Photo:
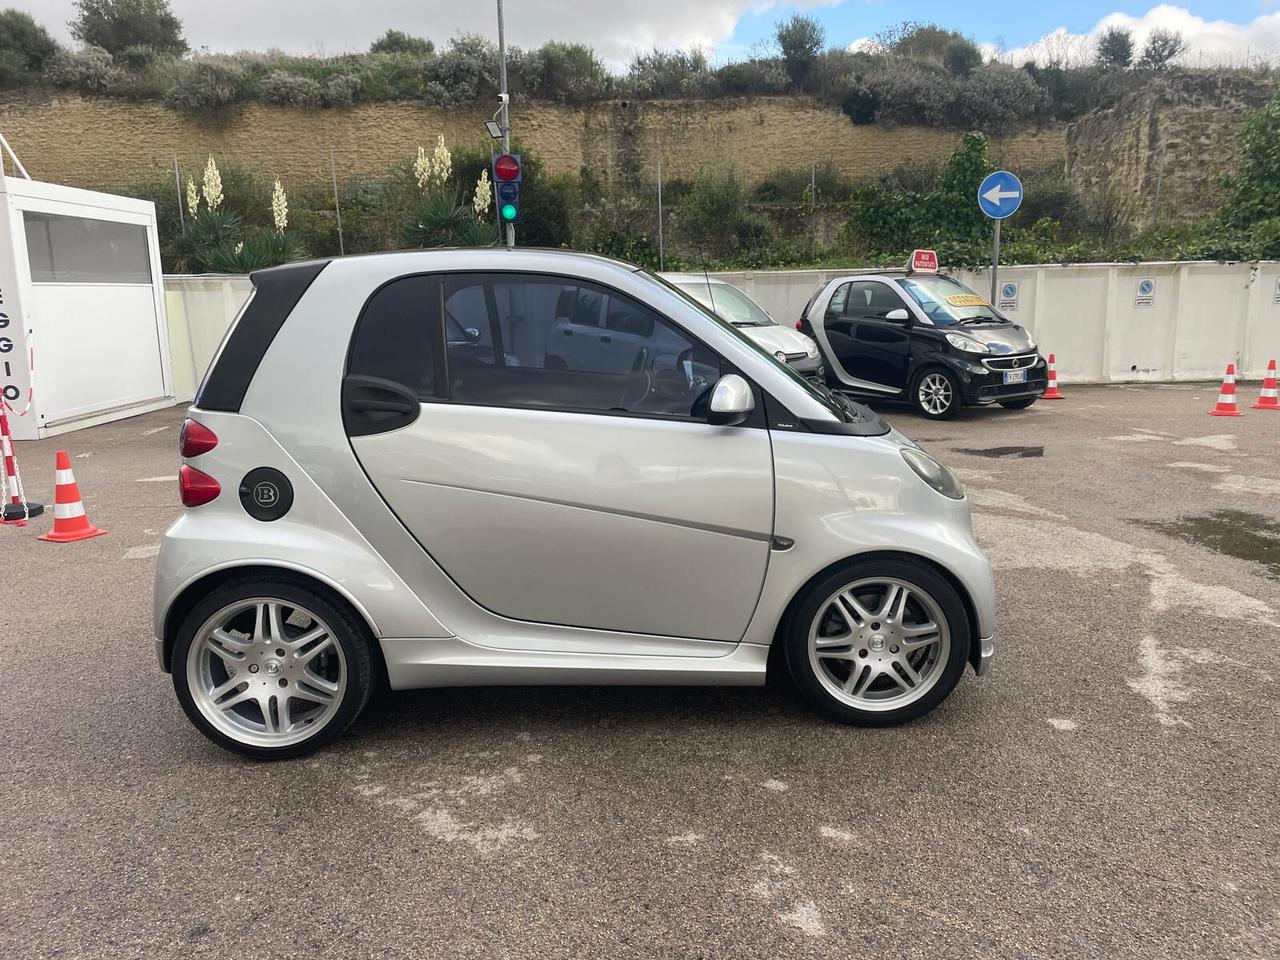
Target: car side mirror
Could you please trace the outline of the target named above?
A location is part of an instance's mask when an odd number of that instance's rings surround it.
[[[886,321],[898,323],[907,323],[911,320],[908,311],[904,308],[897,308],[888,312],[885,316]]]
[[[475,327],[466,327],[463,332],[468,343],[476,343],[480,341],[481,337],[481,333],[479,329]]]
[[[750,386],[744,378],[737,374],[726,374],[717,381],[712,390],[707,418],[708,423],[713,425],[732,426],[743,423],[754,409],[754,397]]]

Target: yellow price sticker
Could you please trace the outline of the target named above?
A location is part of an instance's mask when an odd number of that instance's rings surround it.
[[[988,302],[980,296],[972,293],[958,294],[946,297],[946,301],[949,305],[959,307],[972,307],[989,306]]]

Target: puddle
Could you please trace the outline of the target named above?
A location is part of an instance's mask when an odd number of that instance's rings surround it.
[[[1260,564],[1265,568],[1272,579],[1280,580],[1280,523],[1265,516],[1234,510],[1220,510],[1209,514],[1170,521],[1137,521],[1142,525],[1229,556]]]
[[[952,448],[957,452],[964,454],[989,458],[1043,458],[1044,446],[1003,446],[989,448]]]

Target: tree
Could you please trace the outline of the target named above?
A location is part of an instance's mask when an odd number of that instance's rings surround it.
[[[413,54],[423,56],[429,55],[434,52],[434,44],[430,39],[414,36],[398,30],[388,29],[383,35],[373,42],[370,48],[370,53]]]
[[[1186,50],[1186,43],[1180,33],[1162,28],[1156,28],[1149,35],[1138,64],[1140,68],[1157,71],[1165,69]]]
[[[815,64],[822,52],[825,42],[825,31],[816,19],[796,13],[790,19],[777,22],[775,29],[775,38],[782,55],[785,68],[794,85],[801,89],[811,76]]]
[[[49,33],[28,14],[14,9],[8,9],[0,12],[0,58],[27,71],[40,71],[58,50],[58,46]]]
[[[1240,162],[1238,172],[1229,183],[1231,193],[1221,213],[1222,220],[1231,227],[1242,228],[1251,226],[1263,220],[1280,216],[1280,95],[1264,106],[1251,112],[1248,116],[1240,136]]]
[[[162,54],[180,56],[188,51],[188,46],[182,34],[182,23],[171,11],[168,0],[76,0],[78,15],[69,25],[73,36],[81,42],[108,50],[115,57],[131,47],[146,46]]]
[[[1129,30],[1118,27],[1109,27],[1100,34],[1097,42],[1096,61],[1100,67],[1116,69],[1127,69],[1133,63],[1134,45],[1132,34]]]

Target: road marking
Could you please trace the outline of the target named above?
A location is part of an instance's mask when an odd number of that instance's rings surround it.
[[[147,430],[142,433],[143,436],[148,436],[174,429],[170,426],[163,426],[155,428]]]
[[[160,550],[161,544],[150,544],[131,548],[124,555],[124,559],[142,559],[156,556]]]
[[[162,482],[176,482],[176,476],[172,474],[165,475],[155,476],[143,478],[137,478],[135,482],[149,483]]]
[[[1230,472],[1230,467],[1214,464],[1186,461],[1178,461],[1167,464],[1168,468],[1200,471],[1208,473],[1226,473]]]
[[[669,846],[692,847],[704,839],[704,835],[695,832],[691,832],[686,834],[667,837],[665,841]]]
[[[1221,451],[1232,451],[1236,449],[1236,440],[1233,434],[1221,434],[1219,435],[1211,435],[1174,441],[1173,445],[1180,446],[1199,446]]]
[[[1222,478],[1213,486],[1216,491],[1232,494],[1251,495],[1280,496],[1280,480],[1264,477],[1236,475],[1231,475]]]
[[[1078,722],[1069,719],[1055,718],[1048,718],[1046,722],[1056,730],[1064,732],[1074,731],[1078,729]]]
[[[1143,671],[1142,676],[1127,681],[1130,688],[1149,702],[1154,708],[1153,717],[1163,726],[1173,726],[1190,727],[1190,723],[1172,712],[1176,705],[1190,701],[1192,691],[1181,682],[1181,668],[1165,649],[1160,648],[1153,635],[1144,635],[1139,648],[1139,664]]]
[[[816,904],[811,900],[802,900],[791,911],[777,915],[781,921],[795,927],[810,937],[826,937],[826,928]]]
[[[766,789],[775,792],[785,792],[789,790],[788,784],[775,779],[768,779],[759,785]]]

